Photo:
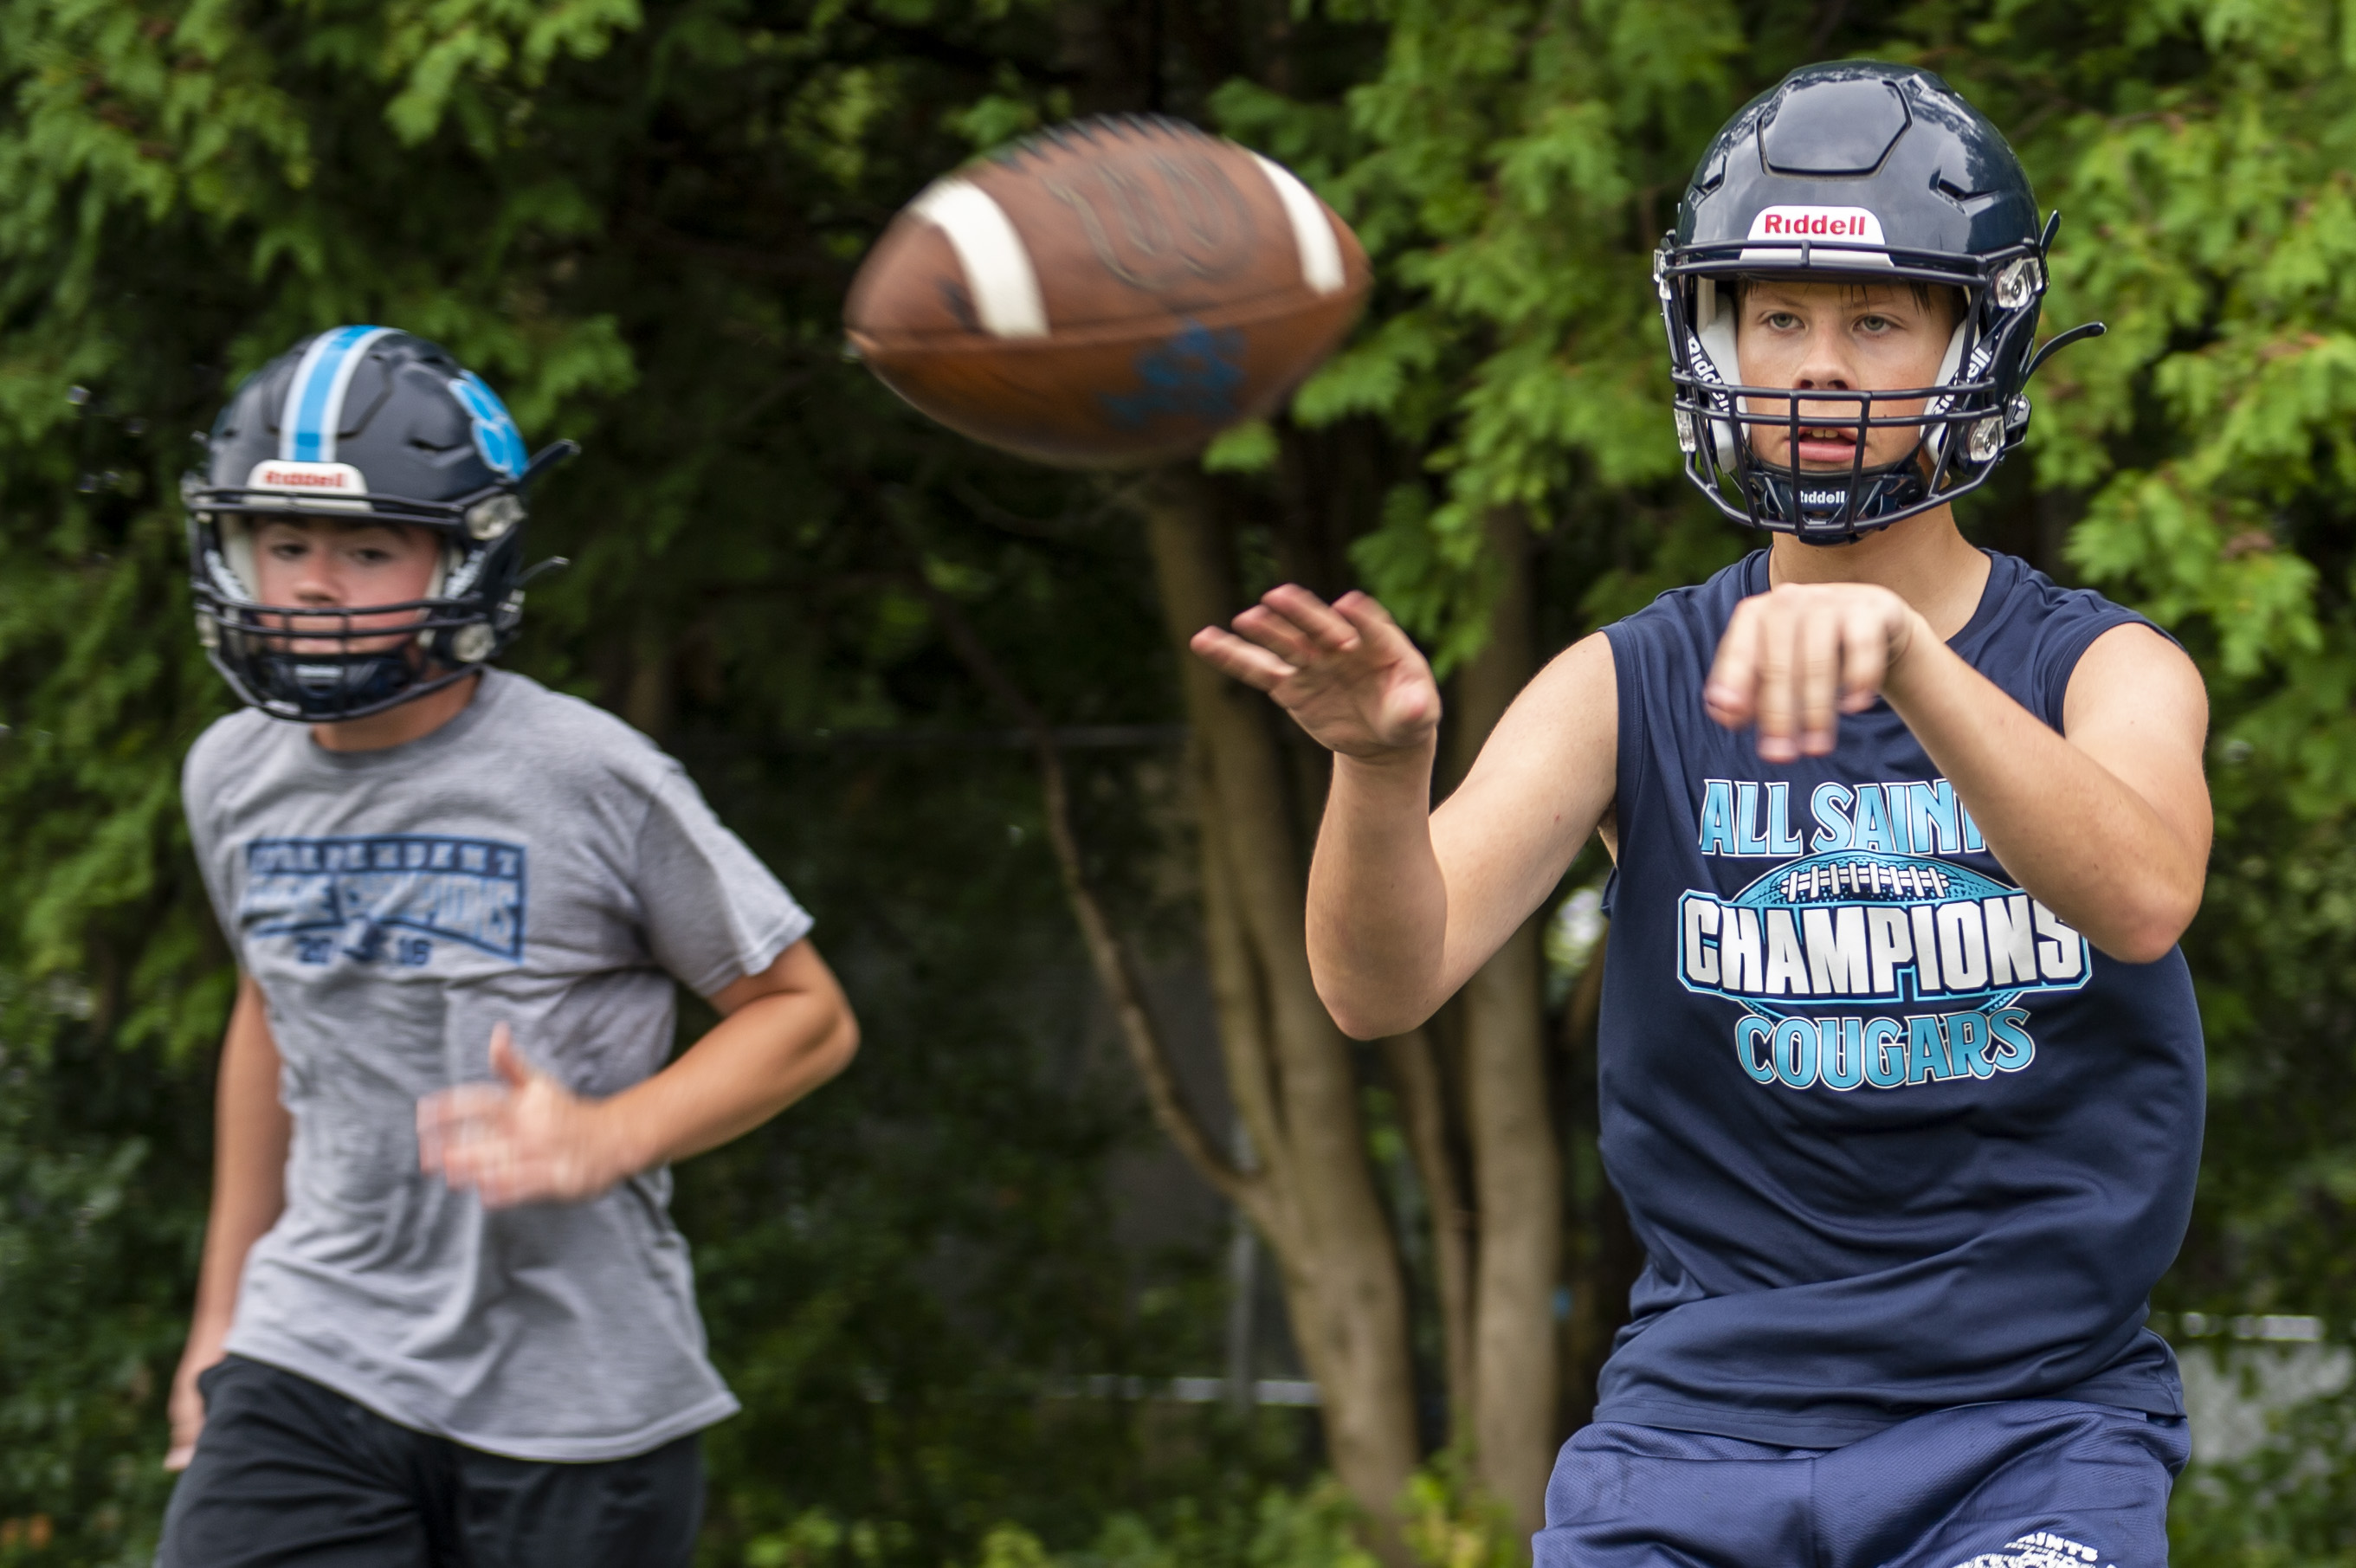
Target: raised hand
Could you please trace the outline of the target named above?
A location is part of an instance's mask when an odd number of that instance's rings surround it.
[[[1423,656],[1377,601],[1354,590],[1329,606],[1303,587],[1286,584],[1268,592],[1258,605],[1235,617],[1233,632],[1205,627],[1190,640],[1193,651],[1219,671],[1269,694],[1319,743],[1337,752],[1364,759],[1416,749],[1424,744],[1438,725],[1442,709],[1437,684]]]
[[[1879,695],[1916,637],[1933,637],[1923,618],[1898,595],[1876,585],[1842,583],[1782,585],[1740,602],[1730,622],[1705,684],[1704,700],[1713,719],[1730,729],[1755,724],[1759,756],[1770,763],[1829,754],[1837,744],[1837,714],[1863,712]]]
[[[514,1047],[508,1026],[500,1023],[493,1028],[488,1059],[500,1082],[463,1085],[428,1097],[417,1104],[417,1128],[422,1168],[441,1175],[453,1189],[474,1189],[487,1208],[586,1199],[605,1191],[628,1173],[605,1103],[577,1097],[552,1078],[530,1067]]]

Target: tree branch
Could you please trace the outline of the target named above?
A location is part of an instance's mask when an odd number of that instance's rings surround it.
[[[1133,957],[1087,880],[1070,814],[1066,777],[1052,725],[997,662],[954,600],[933,585],[919,568],[909,575],[909,586],[924,599],[948,645],[976,681],[1005,708],[1030,737],[1041,778],[1048,837],[1094,970],[1112,1004],[1119,1029],[1143,1085],[1151,1112],[1167,1136],[1212,1187],[1231,1202],[1244,1203],[1255,1179],[1226,1156],[1184,1101],[1170,1060],[1168,1047],[1148,1008]]]
[[[1280,1252],[1302,1244],[1297,1175],[1280,1087],[1274,1079],[1275,1055],[1267,1037],[1268,1001],[1234,888],[1221,817],[1200,807],[1210,792],[1200,775],[1206,767],[1197,746],[1190,746],[1190,773],[1194,774],[1201,854],[1205,959],[1221,1023],[1220,1037],[1230,1099],[1252,1142],[1263,1201],[1247,1209]]]

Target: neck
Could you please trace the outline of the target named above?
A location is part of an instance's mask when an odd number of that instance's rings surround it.
[[[387,749],[425,737],[456,717],[473,699],[481,682],[479,671],[447,686],[384,711],[363,717],[312,725],[310,733],[316,744],[329,751],[352,753]]]
[[[1940,639],[1951,639],[1967,624],[1979,605],[1990,568],[1989,558],[1962,537],[1949,507],[1942,505],[1844,544],[1821,546],[1780,534],[1772,541],[1770,584],[1870,583],[1894,591],[1924,618]]]

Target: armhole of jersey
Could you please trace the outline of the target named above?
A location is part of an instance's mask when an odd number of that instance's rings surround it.
[[[1603,628],[1613,662],[1616,710],[1616,743],[1614,794],[1611,806],[1617,826],[1617,854],[1613,856],[1615,873],[1624,862],[1630,843],[1629,820],[1636,802],[1642,800],[1651,779],[1652,757],[1646,741],[1643,696],[1643,661],[1636,656],[1646,636],[1632,616]]]

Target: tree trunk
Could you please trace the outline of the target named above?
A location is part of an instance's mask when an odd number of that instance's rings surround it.
[[[1535,914],[1466,984],[1462,993],[1465,1113],[1478,1221],[1472,1328],[1473,1375],[1471,1401],[1477,1475],[1486,1490],[1509,1508],[1525,1534],[1539,1528],[1556,1433],[1558,1379],[1554,1304],[1560,1273],[1561,1165],[1547,1080],[1539,918]],[[1532,675],[1536,651],[1527,528],[1518,510],[1500,509],[1490,519],[1490,546],[1505,570],[1486,647],[1455,676],[1451,773],[1461,781],[1496,723]]]
[[[1450,1134],[1449,1101],[1430,1030],[1421,1029],[1384,1041],[1386,1056],[1413,1159],[1423,1187],[1430,1220],[1435,1294],[1440,1314],[1451,1442],[1465,1440],[1473,1430],[1472,1392],[1475,1386],[1472,1298],[1472,1265],[1475,1218],[1466,1200]]]
[[[1319,1386],[1329,1455],[1341,1479],[1376,1523],[1378,1552],[1403,1563],[1395,1510],[1418,1460],[1405,1288],[1394,1235],[1378,1197],[1366,1150],[1352,1049],[1313,990],[1305,950],[1306,847],[1289,805],[1283,762],[1266,698],[1215,673],[1186,651],[1187,639],[1205,624],[1224,624],[1237,608],[1230,544],[1207,483],[1183,470],[1163,475],[1144,499],[1167,628],[1177,649],[1194,746],[1207,953],[1232,1094],[1260,1164],[1241,1198],[1277,1260],[1297,1341]]]
[[[1258,693],[1219,676],[1186,650],[1192,635],[1238,609],[1231,540],[1211,485],[1192,471],[1168,470],[1141,492],[1167,628],[1179,654],[1197,809],[1206,957],[1231,1098],[1255,1158],[1249,1170],[1226,1159],[1182,1101],[1130,958],[1087,881],[1070,827],[1063,773],[1047,721],[1005,677],[953,604],[912,574],[959,655],[1033,734],[1054,843],[1087,947],[1160,1122],[1186,1155],[1258,1228],[1276,1262],[1297,1344],[1319,1388],[1328,1453],[1338,1476],[1374,1520],[1374,1547],[1387,1563],[1407,1568],[1397,1509],[1419,1459],[1407,1296],[1397,1238],[1379,1199],[1367,1151],[1353,1051],[1314,991],[1305,951],[1306,816],[1296,809],[1277,715]],[[1472,1450],[1476,1480],[1526,1531],[1539,1525],[1562,1382],[1553,1307],[1560,1266],[1561,1171],[1544,1060],[1539,931],[1535,917],[1467,984],[1459,1005],[1461,1092],[1451,1092],[1428,1030],[1384,1042],[1412,1153],[1430,1197],[1453,1439]],[[1506,571],[1488,648],[1456,676],[1449,763],[1459,779],[1530,673],[1535,656],[1526,529],[1518,513],[1500,512],[1490,539]],[[1460,1177],[1451,1115],[1460,1116],[1471,1180]]]

